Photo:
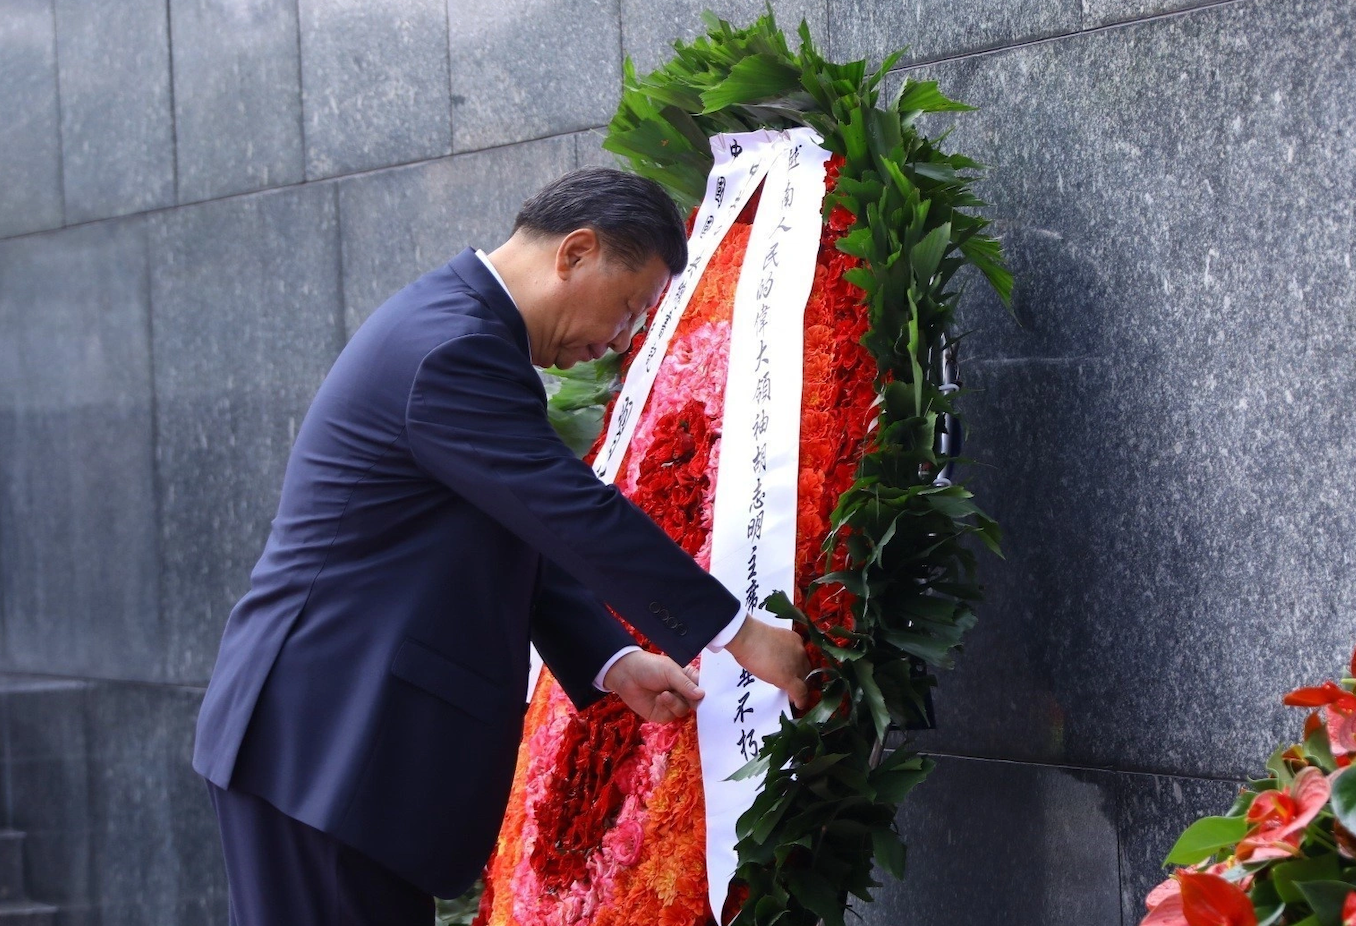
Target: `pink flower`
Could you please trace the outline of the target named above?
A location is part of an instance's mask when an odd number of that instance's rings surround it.
[[[1180,869],[1148,894],[1145,902],[1149,912],[1139,926],[1198,926],[1202,923],[1218,924],[1224,926],[1247,922],[1246,920],[1217,920],[1189,918],[1184,897],[1182,876],[1205,876],[1234,885],[1225,875],[1235,867],[1232,862],[1220,862],[1203,869]],[[1237,882],[1236,889],[1240,895],[1247,891],[1254,877],[1248,873]],[[1206,882],[1207,888],[1227,897],[1231,895],[1212,882]],[[1203,912],[1194,905],[1190,913],[1195,916]],[[1231,902],[1237,912],[1236,896]]]
[[[1318,814],[1331,796],[1331,783],[1320,769],[1310,766],[1300,771],[1287,789],[1264,791],[1255,799],[1248,812],[1246,820],[1253,825],[1237,848],[1236,857],[1241,861],[1257,861],[1294,855],[1298,853],[1303,830]]]
[[[604,849],[610,851],[619,866],[630,867],[638,861],[641,855],[643,830],[640,824],[633,820],[621,821],[604,836],[603,843]]]

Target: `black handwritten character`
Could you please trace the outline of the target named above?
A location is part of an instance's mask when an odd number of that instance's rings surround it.
[[[761,539],[761,533],[763,525],[764,512],[760,511],[749,522],[746,532],[746,539],[754,540]]]
[[[746,705],[750,696],[750,692],[745,692],[740,698],[736,710],[734,722],[739,723],[743,723],[746,716],[750,714],[754,713],[754,709]]]
[[[768,431],[770,420],[766,411],[760,411],[754,420],[752,430],[753,435],[756,439],[761,437]]]
[[[764,371],[756,385],[755,394],[755,401],[761,405],[771,400],[771,378],[770,371]]]
[[[755,473],[766,473],[768,465],[767,452],[768,446],[765,442],[757,445],[752,463]]]

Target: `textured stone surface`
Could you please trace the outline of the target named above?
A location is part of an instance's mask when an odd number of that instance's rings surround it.
[[[1186,828],[1202,816],[1222,814],[1229,809],[1240,788],[1238,782],[1124,774],[1119,777],[1119,825],[1123,912],[1122,924],[1136,924],[1145,914],[1144,898],[1151,889],[1162,881],[1170,870],[1162,867],[1163,860]]]
[[[254,0],[225,4],[217,0],[171,0],[179,202],[203,200],[303,180],[304,168],[302,141],[297,11],[291,0]]]
[[[198,683],[208,679],[228,611],[248,586],[248,575],[261,552],[276,505],[286,460],[300,420],[343,342],[339,281],[337,220],[333,185],[323,184],[189,207],[158,216],[152,225],[152,295],[163,561],[162,603],[169,649],[169,678]]]
[[[4,613],[3,665],[10,670],[157,678],[163,661],[158,617],[156,509],[153,480],[151,376],[145,231],[141,219],[124,219],[0,242],[0,437],[0,594]]]
[[[574,133],[577,167],[590,167],[597,166],[615,168],[619,167],[617,158],[610,152],[603,149],[602,145],[606,135],[605,127]]]
[[[92,813],[89,778],[91,763],[85,712],[88,682],[0,676],[0,714],[5,721],[4,764],[6,775],[6,825],[25,832],[25,884],[29,897],[69,909],[88,910],[94,873],[90,864]]]
[[[299,0],[307,178],[312,179],[441,156],[451,152],[446,12],[442,0],[401,0],[377,4],[354,0]]]
[[[904,923],[914,926],[977,926],[998,923],[1080,926],[1120,922],[1120,902],[1116,831],[1116,777],[1109,773],[942,757],[931,777],[906,798],[896,822],[909,849],[907,874],[899,883],[878,872],[877,880],[885,881],[872,904],[857,903],[854,908],[871,926]]]
[[[521,203],[546,183],[575,167],[575,139],[565,136],[455,157],[341,181],[339,196],[343,232],[345,317],[350,335],[377,306],[424,272],[441,265],[468,245],[492,250],[508,236]]]
[[[127,0],[113,4],[100,0],[55,0],[66,222],[71,223],[170,205],[175,201],[175,174],[167,6],[164,0]]]
[[[680,0],[676,2],[656,3],[645,0],[621,0],[623,52],[632,58],[639,73],[644,74],[666,62],[672,56],[672,43],[679,39],[686,41],[706,32],[701,13],[708,9],[737,27],[744,27],[765,12],[767,4],[761,0]],[[797,31],[802,20],[809,25],[814,41],[821,51],[826,50],[830,2],[826,0],[774,0],[771,5],[779,26],[787,35],[793,48],[798,47]]]
[[[201,691],[163,686],[100,685],[92,690],[88,703],[89,745],[101,773],[90,778],[92,866],[100,873],[93,901],[99,906],[101,926],[139,926],[149,923],[226,923],[225,876],[215,818],[205,785],[191,767],[192,740]]]
[[[226,889],[216,824],[202,779],[191,768],[191,747],[201,689],[0,676],[0,705],[6,728],[4,763],[9,772],[7,823],[28,833],[24,852],[29,896],[60,905],[60,924],[226,923]]]
[[[967,0],[959,3],[945,0],[837,0],[829,9],[832,55],[837,61],[864,58],[876,61],[907,46],[905,61],[934,59],[1078,30],[1082,19],[1081,0]]]
[[[0,87],[6,88],[0,96],[0,124],[5,127],[5,142],[0,151],[0,237],[60,226],[62,219],[59,112],[56,77],[55,30],[51,0],[1,0],[0,5]]]
[[[618,0],[501,0],[492,4],[475,0],[447,0],[450,48],[454,150],[460,152],[563,133],[605,124],[611,118],[620,94],[621,70]]]
[[[1097,26],[1134,20],[1153,15],[1188,10],[1210,4],[1218,0],[1081,0],[1085,27],[1090,28]]]
[[[961,326],[978,330],[968,345],[972,454],[988,466],[969,471],[982,502],[1006,525],[1008,560],[984,562],[991,595],[958,670],[944,679],[937,701],[941,729],[928,743],[947,751],[1234,778],[1257,769],[1278,740],[1297,735],[1301,716],[1278,703],[1285,690],[1339,672],[1356,636],[1356,519],[1346,501],[1356,487],[1356,432],[1346,411],[1356,393],[1356,272],[1351,263],[1356,137],[1356,25],[1329,3],[1264,1],[1229,5],[920,70],[981,111],[960,119],[953,145],[994,166],[984,187],[1017,269],[1019,328],[976,287]],[[1172,59],[1171,70],[1142,65]]]

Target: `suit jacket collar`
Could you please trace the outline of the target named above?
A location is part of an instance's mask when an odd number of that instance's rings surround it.
[[[449,268],[479,295],[484,303],[508,328],[515,342],[530,360],[530,347],[525,322],[510,296],[485,266],[472,248],[468,247],[450,261]]]

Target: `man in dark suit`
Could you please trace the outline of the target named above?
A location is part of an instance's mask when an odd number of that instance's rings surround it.
[[[525,203],[510,239],[490,255],[468,249],[389,299],[358,331],[334,364],[298,432],[271,532],[247,592],[230,616],[198,722],[193,767],[206,778],[221,827],[234,926],[429,925],[433,895],[458,896],[475,880],[492,847],[506,802],[521,733],[530,639],[576,705],[583,707],[612,690],[649,720],[683,716],[703,695],[683,668],[704,646],[725,647],[744,667],[803,702],[808,664],[798,635],[746,617],[738,602],[611,486],[601,483],[552,431],[536,366],[568,366],[626,346],[633,325],[686,263],[681,217],[657,184],[617,171],[590,169],[566,175]],[[643,652],[603,606],[610,605],[667,655]]]

